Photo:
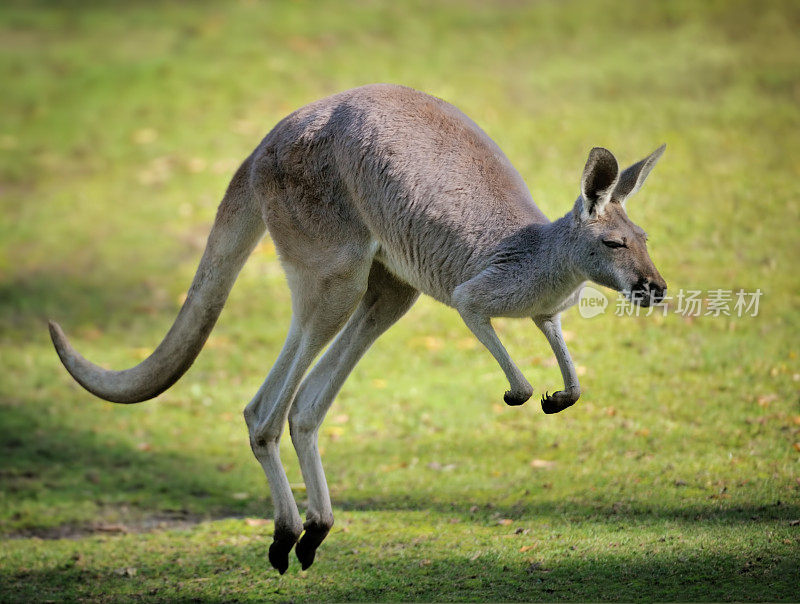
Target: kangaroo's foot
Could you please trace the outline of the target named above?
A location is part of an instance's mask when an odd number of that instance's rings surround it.
[[[541,400],[542,411],[547,414],[552,414],[557,413],[573,405],[578,399],[580,395],[568,392],[569,391],[558,391],[551,394],[545,393]]]
[[[289,564],[288,556],[297,541],[302,529],[300,528],[287,527],[276,524],[273,542],[269,548],[268,556],[270,564],[283,575],[288,568]]]
[[[305,531],[297,544],[295,551],[297,557],[301,564],[303,570],[309,568],[314,562],[316,550],[329,533],[331,526],[330,524],[314,521],[305,522]]]

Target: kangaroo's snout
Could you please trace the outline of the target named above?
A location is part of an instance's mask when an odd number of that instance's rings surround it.
[[[667,284],[660,276],[655,279],[645,278],[640,278],[631,289],[630,296],[631,300],[640,305],[646,307],[659,303],[664,299],[667,289]]]

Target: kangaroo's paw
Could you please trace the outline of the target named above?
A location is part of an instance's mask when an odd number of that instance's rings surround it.
[[[269,562],[280,574],[284,574],[288,568],[289,564],[288,556],[297,541],[300,531],[286,528],[281,528],[278,524],[275,531],[273,543],[270,545],[268,554]]]
[[[509,390],[504,393],[504,400],[507,405],[512,406],[518,406],[524,404],[532,395],[532,389],[528,390],[516,391]]]
[[[545,414],[552,414],[557,413],[571,406],[577,401],[580,397],[565,391],[558,391],[551,394],[545,393],[541,400],[542,411],[543,410]]]
[[[297,557],[301,564],[303,570],[309,568],[314,562],[316,550],[329,533],[331,526],[323,523],[311,521],[305,523],[305,531],[297,544],[295,551]]]

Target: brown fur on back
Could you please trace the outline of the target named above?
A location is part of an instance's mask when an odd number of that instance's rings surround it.
[[[451,105],[439,99],[405,87],[390,85],[370,85],[341,93],[303,107],[280,122],[261,143],[254,156],[253,184],[263,199],[265,220],[281,254],[298,261],[307,248],[297,242],[297,233],[337,246],[345,240],[377,245],[378,258],[395,274],[435,298],[446,300],[453,288],[484,268],[499,242],[526,224],[547,221],[532,200],[523,180],[496,144],[468,117]]]

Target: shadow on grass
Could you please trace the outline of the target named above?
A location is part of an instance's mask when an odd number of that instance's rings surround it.
[[[283,581],[266,566],[265,553],[271,527],[264,527],[264,539],[255,543],[193,546],[188,537],[177,532],[167,536],[172,548],[181,549],[181,566],[151,555],[152,546],[128,536],[118,537],[126,555],[87,564],[70,563],[43,570],[18,570],[0,578],[0,599],[24,601],[51,599],[128,597],[132,595],[211,601],[260,598],[339,601],[412,600],[437,601],[628,600],[797,600],[800,554],[779,556],[755,547],[740,555],[711,549],[655,551],[644,548],[630,555],[572,549],[565,543],[558,561],[538,559],[534,550],[521,561],[512,555],[503,563],[495,555],[465,548],[416,549],[415,542],[365,543],[355,552],[352,539],[339,532],[327,541],[314,568],[298,583],[296,561]],[[131,506],[133,515],[195,514],[197,519],[247,515],[272,515],[260,502],[234,502],[229,498],[236,477],[216,472],[212,463],[192,456],[150,451],[144,456],[129,444],[110,442],[108,437],[88,430],[67,428],[47,414],[19,404],[5,404],[0,425],[0,480],[7,501],[80,506],[88,500],[100,506]],[[394,492],[378,497],[339,497],[336,506],[348,511],[413,511],[463,518],[464,522],[495,524],[497,514],[520,521],[548,518],[555,522],[619,523],[625,530],[650,523],[677,522],[689,528],[709,523],[724,526],[765,523],[800,516],[798,502],[716,508],[695,502],[671,506],[638,499],[620,507],[585,496],[566,502],[542,500],[542,494],[509,506],[483,506],[471,512],[469,502],[441,500],[406,492]],[[57,519],[30,518],[31,532],[45,526],[58,527]],[[123,559],[136,568],[136,578],[118,574]],[[10,520],[20,534],[25,534],[25,517]],[[91,541],[82,543],[79,551],[94,547]],[[435,544],[437,534],[428,537]]]
[[[39,405],[11,400],[0,407],[0,484],[6,496],[5,511],[0,518],[0,531],[8,535],[52,537],[75,536],[92,531],[90,521],[75,521],[75,510],[88,507],[81,515],[87,519],[113,509],[112,518],[146,528],[149,517],[197,522],[213,518],[249,515],[271,518],[272,512],[264,496],[238,501],[231,495],[241,490],[258,466],[240,468],[236,472],[220,471],[215,460],[172,452],[138,450],[129,440],[117,440],[105,433],[62,425],[56,417],[36,410]],[[429,494],[396,490],[380,496],[336,495],[334,507],[348,511],[425,511],[469,522],[494,524],[499,516],[521,522],[545,518],[575,521],[629,521],[646,522],[667,520],[691,525],[700,522],[735,524],[790,520],[800,517],[800,502],[794,501],[747,505],[696,501],[674,504],[639,498],[616,502],[581,491],[567,501],[550,499],[546,492],[532,493],[515,501],[499,504],[488,494],[452,493],[433,498]],[[42,517],[37,514],[48,505],[65,513]]]
[[[77,536],[91,531],[95,523],[104,521],[123,522],[146,529],[154,520],[181,522],[193,522],[206,519],[264,513],[264,506],[257,500],[238,501],[230,495],[240,489],[235,474],[221,473],[212,461],[171,453],[138,450],[128,441],[114,440],[106,434],[62,426],[48,413],[34,410],[38,406],[23,407],[23,400],[0,405],[0,485],[5,496],[0,518],[0,532],[7,535],[48,537]]]
[[[147,312],[147,306],[153,295],[141,281],[127,283],[121,276],[92,271],[92,275],[84,275],[79,278],[69,274],[69,269],[54,267],[48,271],[42,270],[13,279],[0,282],[0,327],[5,341],[29,341],[32,335],[47,334],[47,321],[53,319],[75,328],[96,326],[98,321],[113,315],[116,322]]]
[[[551,564],[529,561],[500,563],[490,554],[472,559],[471,553],[421,560],[416,555],[394,554],[370,560],[348,551],[331,551],[329,557],[345,561],[351,572],[347,582],[319,593],[319,597],[334,601],[430,600],[449,601],[514,601],[575,599],[585,601],[616,600],[628,601],[637,600],[789,600],[797,598],[796,587],[800,574],[797,567],[798,557],[786,558],[760,557],[749,560],[742,557],[701,551],[691,556],[645,552],[635,558],[610,554],[583,553],[565,549],[563,559]],[[313,571],[324,576],[326,569],[324,557]],[[253,547],[249,558],[264,555],[261,547]],[[314,585],[302,598],[315,599]]]
[[[703,550],[687,554],[642,552],[632,556],[565,551],[562,559],[548,564],[527,559],[504,563],[489,555],[472,557],[451,555],[421,560],[414,552],[380,551],[373,557],[333,546],[307,573],[299,573],[295,560],[283,579],[266,566],[264,544],[205,548],[183,556],[181,565],[148,557],[134,545],[126,558],[135,569],[135,577],[127,576],[105,559],[91,564],[71,563],[60,569],[16,572],[4,578],[6,586],[0,590],[8,600],[30,601],[68,597],[109,599],[116,596],[203,601],[273,600],[286,601],[616,601],[793,601],[797,598],[796,586],[799,578],[797,558],[756,555],[752,558]]]
[[[487,522],[495,525],[497,518],[508,518],[521,522],[544,518],[552,518],[564,521],[633,522],[666,521],[696,525],[700,523],[715,523],[723,525],[746,524],[750,525],[781,520],[792,521],[800,517],[800,503],[779,501],[772,504],[703,504],[695,502],[678,505],[661,504],[657,501],[627,498],[624,503],[612,502],[602,498],[574,497],[566,501],[541,500],[541,496],[532,494],[529,498],[510,505],[497,505],[490,503],[482,505],[465,504],[461,501],[454,503],[407,496],[404,492],[379,498],[372,497],[362,499],[352,498],[336,499],[334,507],[349,511],[421,511],[432,512],[469,522]]]

